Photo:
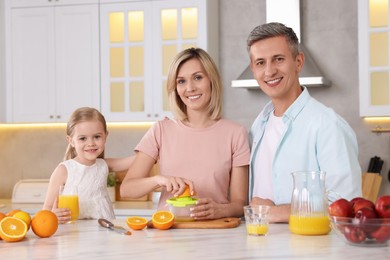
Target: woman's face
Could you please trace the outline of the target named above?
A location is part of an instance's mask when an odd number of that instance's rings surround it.
[[[176,80],[176,90],[182,101],[186,105],[187,109],[187,113],[191,111],[201,111],[208,112],[208,107],[210,102],[211,96],[211,83],[209,78],[203,67],[198,59],[192,58],[181,65],[178,72]]]

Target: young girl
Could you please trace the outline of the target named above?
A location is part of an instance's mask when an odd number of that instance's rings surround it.
[[[109,197],[107,189],[107,179],[109,171],[120,171],[128,169],[134,157],[128,157],[120,159],[103,159],[106,140],[108,133],[104,116],[96,109],[87,107],[83,107],[74,111],[67,125],[67,135],[68,147],[65,154],[64,161],[59,164],[54,171],[51,176],[48,189],[43,208],[54,212],[57,216],[60,223],[65,223],[71,220],[71,213],[69,209],[65,208],[58,208],[58,197],[60,186],[64,185],[64,191],[70,190],[76,187],[78,192],[79,202],[79,219],[100,218],[115,219],[112,204]]]

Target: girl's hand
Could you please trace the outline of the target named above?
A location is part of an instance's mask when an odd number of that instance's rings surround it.
[[[197,220],[216,219],[224,217],[224,208],[228,205],[220,204],[216,203],[216,202],[209,198],[199,198],[197,202],[196,206],[195,206],[189,210],[191,210],[191,214],[190,216]]]
[[[188,185],[190,189],[191,194],[192,193],[194,189],[192,181],[180,177],[156,175],[158,185],[166,188],[166,191],[171,193],[176,197],[183,193],[186,187],[186,185]]]
[[[51,211],[56,214],[56,215],[58,219],[59,224],[63,224],[68,222],[71,221],[71,211],[67,208],[59,208],[57,207],[58,203],[58,199],[56,198]]]

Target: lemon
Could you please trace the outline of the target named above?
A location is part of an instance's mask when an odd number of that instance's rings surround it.
[[[22,211],[20,211],[16,213],[12,216],[19,219],[20,219],[26,223],[27,227],[28,231],[29,230],[31,221],[31,217],[29,213]]]

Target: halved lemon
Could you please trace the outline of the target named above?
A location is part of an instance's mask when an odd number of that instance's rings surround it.
[[[9,242],[16,242],[22,240],[26,235],[28,229],[26,224],[23,220],[13,217],[4,217],[0,222],[0,235],[3,240]]]
[[[133,217],[128,217],[126,221],[128,226],[132,229],[135,230],[141,230],[147,226],[148,220],[144,218],[136,216],[131,216]]]
[[[154,227],[161,230],[165,230],[169,229],[173,226],[174,222],[174,214],[168,211],[158,211],[154,213],[152,217],[152,222]]]

